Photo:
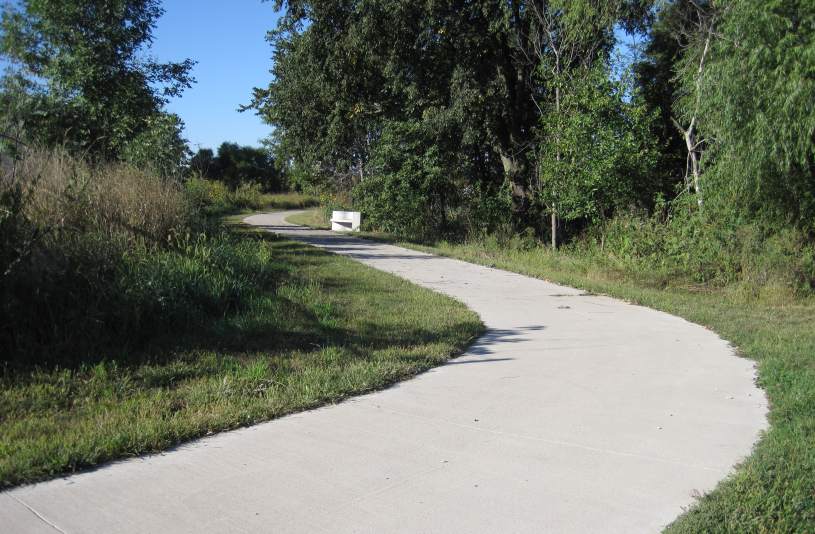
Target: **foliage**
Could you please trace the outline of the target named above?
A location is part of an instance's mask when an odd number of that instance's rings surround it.
[[[269,38],[274,47],[273,81],[266,89],[256,89],[252,105],[275,129],[276,150],[292,159],[301,177],[320,187],[346,191],[371,178],[378,186],[359,185],[354,198],[372,208],[374,219],[400,195],[414,206],[425,198],[425,192],[412,199],[396,191],[398,171],[380,177],[382,143],[393,145],[394,125],[415,132],[424,129],[431,117],[438,123],[443,137],[429,166],[406,156],[405,164],[413,169],[437,167],[432,173],[448,180],[447,191],[478,191],[490,196],[506,190],[513,201],[500,219],[521,225],[535,214],[529,211],[531,192],[537,178],[533,165],[536,128],[540,118],[537,107],[553,98],[552,86],[535,74],[541,57],[553,55],[535,9],[542,9],[547,17],[559,18],[564,11],[570,21],[579,19],[592,44],[586,64],[594,63],[598,51],[610,48],[613,22],[642,15],[641,3],[611,2],[596,16],[589,16],[599,9],[590,2],[552,3],[514,2],[384,2],[373,0],[280,1],[287,9]],[[426,231],[417,211],[415,222],[399,217],[402,233],[412,230]],[[466,195],[458,195],[459,204],[447,200],[446,210],[467,212],[476,203],[464,203]],[[388,201],[375,197],[382,190],[390,191]],[[477,220],[471,213],[462,213],[461,220]],[[433,223],[437,231],[446,226]],[[362,199],[368,190],[372,198]]]
[[[193,172],[206,179],[219,180],[234,190],[242,186],[249,186],[254,184],[268,192],[279,191],[285,187],[283,174],[267,149],[247,146],[240,146],[234,143],[226,142],[220,145],[216,157],[211,149],[200,149],[191,159],[190,168]]]
[[[706,211],[695,209],[693,201],[684,205],[677,203],[667,221],[658,216],[621,215],[592,230],[591,236],[574,244],[574,250],[579,253],[608,257],[626,271],[650,272],[667,280],[680,280],[709,287],[741,286],[758,292],[767,287],[785,288],[794,293],[807,294],[815,285],[815,247],[809,244],[801,232],[792,228],[773,228],[759,223],[737,224],[713,217]]]
[[[557,215],[564,220],[584,219],[590,221],[606,217],[618,208],[627,208],[636,205],[640,199],[652,197],[654,192],[649,189],[645,178],[653,166],[655,153],[649,138],[650,117],[636,100],[626,102],[626,86],[623,81],[615,82],[611,80],[607,69],[601,62],[589,69],[574,73],[555,82],[560,85],[562,94],[557,107],[549,105],[541,118],[540,132],[539,177],[538,198],[547,206],[556,206]]]
[[[445,173],[446,169],[434,129],[427,124],[401,123],[387,123],[384,128],[382,135],[371,156],[370,166],[375,170],[373,174],[359,183],[354,190],[357,205],[365,214],[366,224],[390,232],[422,237],[437,235],[445,229],[449,206],[454,200],[455,190],[450,187],[450,177]]]
[[[185,192],[191,204],[196,210],[209,215],[223,214],[245,210],[278,209],[292,209],[312,207],[319,203],[318,198],[298,193],[283,193],[273,194],[263,193],[259,185],[250,183],[238,186],[234,191],[229,189],[223,182],[193,177],[184,182]]]
[[[719,37],[714,40],[709,62],[702,77],[700,106],[704,117],[701,128],[714,142],[705,156],[706,169],[705,181],[710,200],[722,206],[729,206],[741,217],[753,220],[763,218],[780,223],[789,223],[808,229],[815,229],[815,114],[811,103],[815,98],[815,13],[808,2],[796,1],[723,0],[715,4],[721,20],[718,26]]]
[[[687,149],[681,134],[673,122],[681,116],[676,100],[686,88],[676,76],[686,62],[683,57],[696,33],[699,14],[694,4],[688,1],[671,1],[661,5],[652,24],[647,28],[647,38],[640,58],[632,65],[640,97],[647,110],[656,117],[651,124],[651,134],[653,141],[659,148],[658,159],[651,171],[648,180],[657,194],[670,198],[685,185],[685,175],[687,171]],[[700,1],[696,5],[704,6],[707,2]]]
[[[0,226],[3,230],[0,242],[0,291],[2,298],[0,309],[0,352],[5,363],[35,362],[55,358],[67,361],[85,356],[94,348],[114,340],[126,343],[157,329],[172,326],[172,321],[162,322],[162,315],[152,315],[159,323],[141,324],[131,316],[141,312],[136,302],[129,302],[117,285],[130,262],[165,251],[177,249],[180,237],[192,232],[197,223],[178,184],[126,166],[93,167],[59,152],[28,151],[12,171],[4,171],[0,193]]]
[[[176,119],[163,115],[162,107],[169,97],[177,96],[194,82],[189,73],[193,65],[191,60],[175,63],[158,63],[145,57],[145,49],[151,43],[153,27],[162,13],[158,0],[24,0],[6,3],[0,24],[0,52],[10,59],[14,68],[3,86],[2,99],[13,104],[3,108],[4,122],[25,125],[22,129],[27,143],[48,146],[64,146],[74,153],[92,155],[97,159],[116,159],[129,150],[131,157],[143,158],[132,153],[146,150],[133,147],[134,139],[144,135],[140,142],[150,145],[148,138],[165,137],[167,128],[176,130],[168,135],[170,139],[177,139],[180,125]],[[158,166],[163,167],[170,161],[159,159]],[[148,133],[157,128],[163,132]]]
[[[123,161],[135,167],[150,170],[162,176],[174,176],[179,177],[182,169],[188,158],[189,152],[186,141],[180,136],[184,125],[176,114],[160,113],[146,119],[145,129],[123,145],[120,156]]]

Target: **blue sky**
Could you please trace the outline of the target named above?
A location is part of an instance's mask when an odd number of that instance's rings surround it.
[[[232,141],[247,145],[255,145],[272,130],[251,112],[237,113],[237,107],[250,101],[252,87],[265,87],[270,80],[271,48],[265,39],[266,32],[276,26],[277,17],[272,2],[257,0],[164,0],[165,14],[158,22],[154,35],[154,42],[150,53],[161,61],[179,61],[187,57],[199,62],[192,73],[198,82],[181,97],[173,100],[168,107],[169,111],[177,113],[186,124],[185,135],[194,151],[202,147],[216,148],[222,141]]]

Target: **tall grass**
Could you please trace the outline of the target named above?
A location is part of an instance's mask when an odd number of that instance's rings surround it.
[[[185,186],[186,193],[197,209],[210,215],[224,214],[237,211],[271,209],[297,209],[317,206],[320,200],[315,197],[296,192],[282,193],[264,193],[258,184],[249,183],[240,185],[233,190],[226,186],[223,182],[194,177],[186,181]]]
[[[92,166],[58,151],[29,150],[15,164],[4,169],[0,189],[0,356],[5,365],[26,366],[53,363],[73,365],[103,358],[105,348],[114,344],[123,350],[140,347],[160,335],[202,323],[208,317],[221,315],[242,305],[244,295],[270,275],[265,265],[267,249],[208,228],[182,184],[124,165]]]

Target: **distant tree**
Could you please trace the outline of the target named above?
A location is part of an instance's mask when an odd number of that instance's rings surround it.
[[[25,136],[31,141],[48,145],[65,145],[70,149],[102,159],[119,159],[133,140],[157,125],[179,124],[177,120],[161,116],[168,97],[177,96],[194,82],[189,73],[194,63],[188,59],[178,63],[159,63],[145,57],[145,49],[152,42],[155,23],[163,13],[158,0],[21,0],[5,4],[0,22],[0,52],[12,61],[11,79],[3,84],[4,98],[23,101],[24,105],[4,108],[0,114],[7,114],[13,109],[17,116],[4,118],[4,123],[25,124]]]
[[[214,178],[213,173],[216,172],[215,163],[215,156],[213,150],[208,148],[201,148],[191,157],[189,164],[190,170],[195,174],[204,177]]]
[[[195,173],[207,178],[221,181],[233,189],[242,184],[256,183],[268,191],[279,191],[284,187],[282,171],[278,167],[268,149],[248,146],[241,146],[235,143],[225,142],[219,146],[216,157],[211,149],[201,149],[190,159],[190,169]]]

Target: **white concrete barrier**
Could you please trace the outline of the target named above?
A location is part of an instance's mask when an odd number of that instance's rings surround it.
[[[361,213],[353,211],[333,211],[331,219],[331,231],[358,231],[361,223]]]

